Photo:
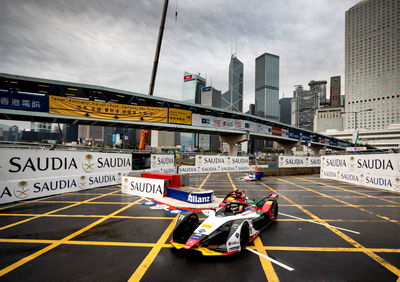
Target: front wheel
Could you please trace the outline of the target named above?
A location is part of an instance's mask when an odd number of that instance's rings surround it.
[[[250,234],[248,224],[246,223],[242,226],[240,234],[240,244],[241,250],[244,250],[246,248],[249,241]]]
[[[175,242],[182,243],[186,243],[186,242],[196,229],[199,225],[199,220],[198,216],[194,213],[186,213],[188,214],[183,214],[184,217],[175,228],[173,232],[172,237]]]

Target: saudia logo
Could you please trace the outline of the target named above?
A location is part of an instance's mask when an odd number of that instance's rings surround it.
[[[246,158],[232,158],[232,162],[235,164],[246,164],[248,163],[248,159]]]
[[[369,159],[363,160],[359,159],[357,162],[357,168],[370,169],[375,169],[390,170],[394,170],[393,164],[392,163],[390,159],[389,160],[381,159]]]
[[[116,157],[111,157],[107,158],[99,157],[97,160],[97,167],[95,167],[96,163],[92,154],[87,154],[84,158],[82,162],[82,167],[84,171],[89,173],[93,171],[96,168],[102,169],[103,168],[114,168],[127,167],[131,166],[131,160],[127,157],[128,158]]]
[[[347,180],[348,181],[359,182],[359,179],[357,175],[345,173],[342,173],[341,175],[341,179]]]
[[[99,176],[93,176],[89,177],[89,185],[104,184],[110,184],[112,182],[116,183],[116,179],[115,175],[103,175]]]
[[[224,164],[225,162],[226,161],[222,158],[216,158],[208,157],[204,157],[204,163],[207,164]]]
[[[79,180],[79,181],[78,185],[80,189],[85,189],[87,184],[86,181],[86,177],[82,175]]]
[[[82,167],[84,171],[89,173],[93,171],[94,170],[94,166],[95,164],[93,160],[93,155],[89,154],[87,154],[84,158],[82,162]]]
[[[145,193],[158,194],[162,195],[163,194],[161,186],[158,184],[146,183],[140,182],[136,182],[132,181],[130,184],[130,190]]]
[[[14,188],[14,192],[13,190],[15,197],[17,197],[19,199],[24,199],[28,197],[28,193],[29,191],[28,186],[28,182],[24,181],[22,181],[17,184],[18,185]]]
[[[58,157],[32,158],[29,157],[26,161],[22,161],[20,157],[14,157],[10,159],[10,167],[9,172],[14,173],[30,171],[36,172],[37,171],[46,171],[50,170],[55,171],[62,169],[68,170],[73,169],[78,169],[76,162],[74,158],[69,159],[65,157],[63,158]]]
[[[286,159],[286,164],[291,165],[303,165],[304,163],[302,159]]]
[[[325,164],[328,167],[347,167],[346,161],[343,159],[331,159],[327,158]]]
[[[47,191],[63,190],[64,189],[78,188],[79,187],[74,178],[71,180],[58,180],[48,181],[43,183],[39,182],[34,183],[34,191],[32,192],[37,193]]]
[[[159,165],[174,164],[174,159],[171,157],[167,157],[165,158],[158,158],[157,163]]]
[[[384,187],[393,187],[391,180],[389,179],[384,178],[380,177],[374,177],[366,176],[366,183],[369,184],[378,185]]]

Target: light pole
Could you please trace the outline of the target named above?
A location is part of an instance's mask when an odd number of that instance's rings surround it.
[[[359,113],[372,111],[374,109],[367,109],[365,110],[349,112],[343,112],[343,114],[354,114],[355,116],[355,143],[357,146],[358,138],[358,133],[357,129],[358,125],[358,115]]]

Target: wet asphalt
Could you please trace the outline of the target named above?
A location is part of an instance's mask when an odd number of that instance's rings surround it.
[[[400,194],[322,179],[317,175],[266,177],[260,182],[243,182],[239,180],[242,173],[192,174],[191,185],[214,190],[217,197],[223,197],[234,189],[244,190],[250,198],[262,197],[274,192],[280,195],[278,221],[265,229],[249,247],[260,255],[245,250],[238,254],[226,257],[205,257],[196,253],[174,250],[168,242],[176,215],[162,209],[150,209],[141,198],[121,193],[118,187],[106,187],[58,195],[0,206],[0,281],[213,281],[396,281],[400,274]],[[263,254],[295,269],[290,271],[265,259]]]

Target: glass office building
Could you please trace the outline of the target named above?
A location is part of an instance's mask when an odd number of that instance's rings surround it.
[[[279,120],[279,74],[279,56],[267,53],[264,54],[256,58],[255,69],[255,111],[256,115],[268,118],[273,119]]]
[[[182,97],[182,101],[184,102],[196,104],[201,104],[201,89],[205,87],[206,83],[206,79],[200,76],[201,75],[191,74],[185,71],[184,77]],[[186,148],[190,147],[197,148],[199,147],[199,135],[192,133],[181,133],[180,140],[180,144]]]
[[[235,54],[232,54],[230,63],[229,68],[229,90],[223,93],[221,99],[221,108],[224,109],[241,112],[243,111],[243,63],[237,58]]]

